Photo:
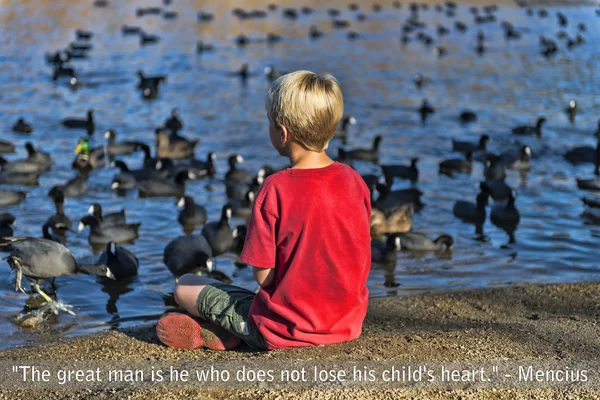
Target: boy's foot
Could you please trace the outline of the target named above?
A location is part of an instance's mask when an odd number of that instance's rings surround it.
[[[237,337],[218,326],[212,323],[200,320],[183,313],[172,312],[166,314],[159,318],[156,328],[157,336],[162,343],[172,348],[189,350],[196,349],[203,347],[215,350],[227,350],[235,348],[240,344],[241,340]]]

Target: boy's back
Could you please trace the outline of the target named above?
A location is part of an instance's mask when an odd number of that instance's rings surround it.
[[[264,337],[266,346],[271,349],[337,343],[354,339],[360,335],[368,299],[366,282],[370,266],[370,247],[369,224],[371,211],[369,191],[360,175],[345,164],[335,163],[323,168],[309,169],[287,169],[268,178],[259,191],[248,227],[248,234],[241,260],[259,268],[276,268],[274,283],[260,291],[253,301],[249,315]]]

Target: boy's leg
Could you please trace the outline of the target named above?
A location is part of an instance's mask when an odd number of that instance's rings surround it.
[[[174,296],[177,304],[186,309],[187,312],[197,318],[193,318],[188,315],[179,313],[168,313],[161,317],[157,324],[157,336],[167,346],[179,349],[194,349],[205,347],[215,350],[226,350],[238,347],[240,339],[215,324],[199,319],[200,315],[198,311],[197,302],[200,293],[205,287],[219,281],[191,274],[185,274],[179,279],[174,292]]]

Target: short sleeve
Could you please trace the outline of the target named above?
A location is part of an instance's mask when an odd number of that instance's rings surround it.
[[[240,256],[241,261],[256,267],[268,269],[275,268],[276,262],[276,232],[277,216],[265,209],[264,205],[255,202],[247,228],[246,238],[243,250]]]

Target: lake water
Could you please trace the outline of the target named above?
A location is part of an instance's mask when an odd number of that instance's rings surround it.
[[[59,122],[69,116],[83,117],[88,108],[96,109],[94,144],[102,144],[105,129],[115,129],[119,138],[153,143],[155,129],[178,107],[185,125],[182,135],[201,140],[196,156],[202,160],[210,150],[217,154],[218,179],[189,182],[187,192],[207,208],[211,220],[217,219],[226,198],[221,180],[227,169],[227,155],[238,152],[245,157],[245,168],[256,170],[266,162],[279,167],[285,163],[270,147],[263,99],[269,84],[261,72],[268,64],[282,70],[306,69],[333,73],[342,83],[346,111],[359,121],[351,130],[347,147],[369,147],[374,136],[382,134],[381,163],[407,163],[414,156],[420,157],[420,187],[426,207],[414,217],[413,230],[435,237],[446,232],[456,239],[451,254],[400,255],[394,270],[373,266],[368,283],[372,296],[398,295],[532,283],[570,282],[599,279],[597,251],[600,229],[582,218],[582,192],[577,189],[575,177],[592,176],[592,166],[573,167],[561,157],[568,147],[586,144],[595,146],[600,87],[599,19],[593,6],[567,6],[560,9],[570,19],[567,27],[559,29],[553,7],[547,18],[531,17],[515,5],[500,6],[497,21],[510,20],[523,36],[523,40],[506,42],[499,22],[475,26],[467,6],[459,6],[455,17],[468,23],[468,32],[460,33],[453,28],[454,20],[430,8],[420,13],[430,35],[449,52],[441,59],[416,39],[404,47],[399,42],[401,25],[409,14],[407,3],[397,11],[386,1],[381,12],[372,12],[368,1],[359,2],[368,19],[359,23],[343,2],[335,2],[360,36],[356,41],[346,40],[347,30],[333,30],[324,6],[316,1],[293,5],[311,5],[316,11],[295,21],[282,19],[281,10],[270,12],[266,19],[240,21],[230,13],[239,2],[175,1],[169,8],[180,12],[176,21],[157,16],[135,17],[136,2],[109,0],[108,8],[94,8],[91,1],[73,2],[58,0],[50,2],[29,1],[3,2],[0,8],[0,136],[18,145],[18,156],[25,156],[23,145],[28,139],[54,156],[53,170],[42,175],[39,187],[29,188],[26,202],[5,209],[17,217],[16,235],[41,236],[41,225],[54,211],[47,189],[72,177],[73,150],[82,132],[67,130]],[[93,171],[86,196],[67,199],[66,212],[75,222],[85,214],[91,202],[100,202],[106,212],[127,208],[128,220],[142,223],[139,240],[129,247],[140,259],[139,276],[131,281],[105,286],[89,275],[57,279],[59,299],[76,307],[77,317],[64,314],[31,331],[11,323],[14,316],[22,312],[27,296],[14,292],[14,276],[6,263],[0,269],[0,328],[3,347],[35,342],[53,334],[78,335],[127,324],[153,321],[164,311],[174,280],[161,261],[165,244],[183,233],[177,221],[176,199],[138,199],[135,193],[119,198],[109,189],[116,168]],[[453,216],[452,207],[457,199],[474,201],[484,168],[478,163],[470,176],[438,176],[438,161],[451,157],[451,138],[476,141],[482,132],[492,136],[491,150],[504,151],[527,144],[533,149],[533,168],[525,178],[511,171],[506,181],[518,191],[517,205],[522,219],[512,244],[505,232],[486,221],[483,238]],[[73,91],[64,82],[52,83],[51,68],[44,63],[44,53],[62,48],[73,40],[76,28],[89,29],[95,33],[89,59],[73,61],[83,87]],[[169,74],[157,100],[147,102],[135,91],[136,71]],[[234,283],[254,290],[251,269],[237,269],[234,254],[217,257],[217,268],[230,276]],[[517,138],[509,133],[514,126],[534,123],[539,114],[549,118],[542,137]],[[86,231],[69,235],[67,245],[82,261],[94,261]],[[162,38],[159,43],[141,47],[137,36],[122,36],[121,25],[138,25]],[[562,29],[575,38],[577,23],[586,23],[586,44],[569,51],[555,35]],[[281,34],[283,42],[270,46],[261,41],[239,49],[232,40],[241,32],[252,39],[265,37],[267,31]],[[549,61],[540,55],[539,35],[557,39],[561,52]],[[438,111],[423,126],[415,110],[425,96]],[[12,133],[10,128],[20,115],[33,124],[35,132],[27,137]],[[248,63],[253,74],[245,85],[229,74],[244,63]],[[470,108],[478,114],[478,122],[465,127],[458,122],[459,112]],[[575,97],[582,111],[571,125],[563,109]],[[485,32],[487,52],[482,58],[473,51],[478,30]],[[216,46],[215,52],[197,55],[194,48],[199,38]],[[200,9],[216,14],[215,22],[199,24],[194,14]],[[430,80],[420,91],[413,85],[411,77],[419,71]],[[315,23],[326,35],[317,41],[309,40],[307,31]],[[451,28],[451,34],[438,39],[434,29],[439,22]],[[355,163],[360,173],[378,173],[375,165]],[[142,162],[141,154],[123,158],[134,168]],[[266,9],[266,2],[252,1],[246,7]],[[340,143],[335,139],[329,148],[335,156]],[[383,284],[392,280],[400,285],[392,288]],[[397,188],[410,185],[398,181]]]

